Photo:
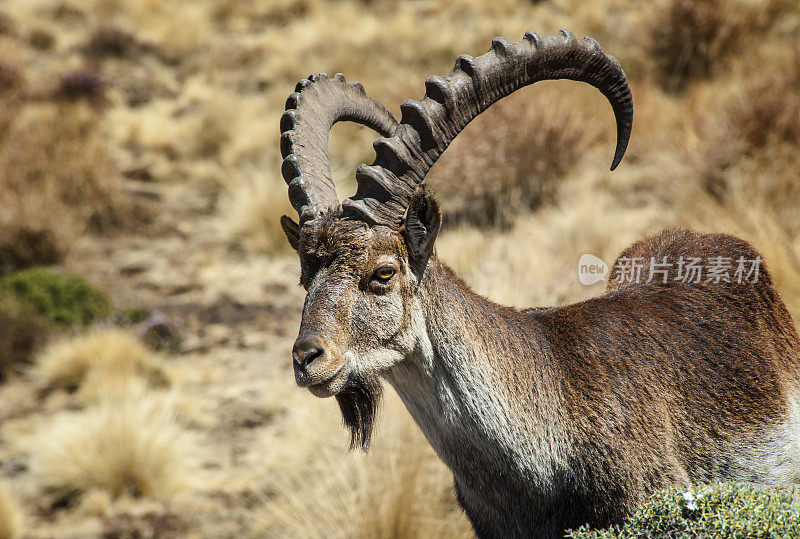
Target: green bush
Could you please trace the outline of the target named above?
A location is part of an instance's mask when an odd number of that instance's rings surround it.
[[[621,525],[612,526],[602,530],[592,530],[585,526],[567,533],[567,537],[578,539],[619,539],[649,537],[685,538],[704,537],[739,538],[800,537],[800,507],[792,501],[792,496],[788,493],[763,490],[749,486],[724,483],[703,487],[693,487],[685,491],[670,489],[656,493]]]
[[[52,323],[63,326],[85,326],[109,314],[110,306],[105,295],[90,285],[82,278],[67,274],[59,273],[43,268],[31,268],[6,275],[0,278],[0,290],[14,295],[19,301],[35,308],[44,318]]]
[[[18,370],[19,366],[30,363],[33,355],[46,341],[50,332],[47,322],[30,306],[21,303],[14,297],[8,294],[0,293],[0,382],[4,381],[8,375]]]

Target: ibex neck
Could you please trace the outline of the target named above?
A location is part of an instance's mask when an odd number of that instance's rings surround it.
[[[424,292],[419,297],[424,320],[415,320],[417,340],[413,354],[393,368],[386,377],[396,390],[433,447],[454,473],[457,482],[470,482],[467,476],[479,469],[507,474],[513,466],[515,476],[525,475],[532,482],[551,472],[554,459],[560,459],[563,433],[559,411],[561,401],[553,388],[558,387],[555,370],[541,332],[529,316],[517,310],[499,306],[473,292],[445,266],[433,259],[423,281]]]

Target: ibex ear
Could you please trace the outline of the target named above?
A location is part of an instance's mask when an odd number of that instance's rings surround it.
[[[434,196],[422,188],[415,193],[410,202],[403,231],[412,268],[417,277],[421,277],[428,260],[433,251],[434,243],[440,229],[442,221],[440,207]]]
[[[300,226],[289,217],[285,215],[281,217],[280,222],[288,241],[294,250],[297,251],[299,247]]]

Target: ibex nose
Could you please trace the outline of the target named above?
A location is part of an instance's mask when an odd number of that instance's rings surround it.
[[[315,361],[324,356],[325,351],[317,340],[299,340],[294,343],[292,354],[296,373],[300,372],[304,373]]]

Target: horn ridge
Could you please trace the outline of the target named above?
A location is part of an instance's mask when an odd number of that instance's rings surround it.
[[[562,30],[559,34],[543,38],[532,32],[527,32],[522,41],[512,42],[500,37],[493,40],[489,51],[478,57],[460,54],[447,77],[429,77],[425,83],[426,95],[418,101],[410,100],[403,103],[401,121],[392,134],[376,146],[376,159],[371,167],[379,168],[382,186],[370,187],[371,175],[362,173],[357,193],[343,203],[343,209],[372,223],[398,228],[413,193],[439,157],[460,132],[477,116],[497,101],[519,89],[542,80],[567,79],[585,82],[597,88],[611,103],[617,126],[617,141],[611,168],[616,168],[625,152],[632,128],[633,102],[626,76],[619,63],[613,56],[606,54],[593,38],[577,39],[569,30]],[[387,195],[387,185],[393,192]]]
[[[328,137],[331,127],[338,121],[352,121],[369,127],[386,138],[393,133],[398,124],[392,113],[377,100],[368,96],[360,82],[347,83],[343,74],[337,74],[330,78],[325,74],[315,73],[298,82],[293,93],[287,98],[285,110],[280,120],[280,148],[283,161],[281,167],[283,178],[289,186],[290,201],[300,217],[301,225],[327,212],[335,210],[340,206],[331,174],[328,153]]]

